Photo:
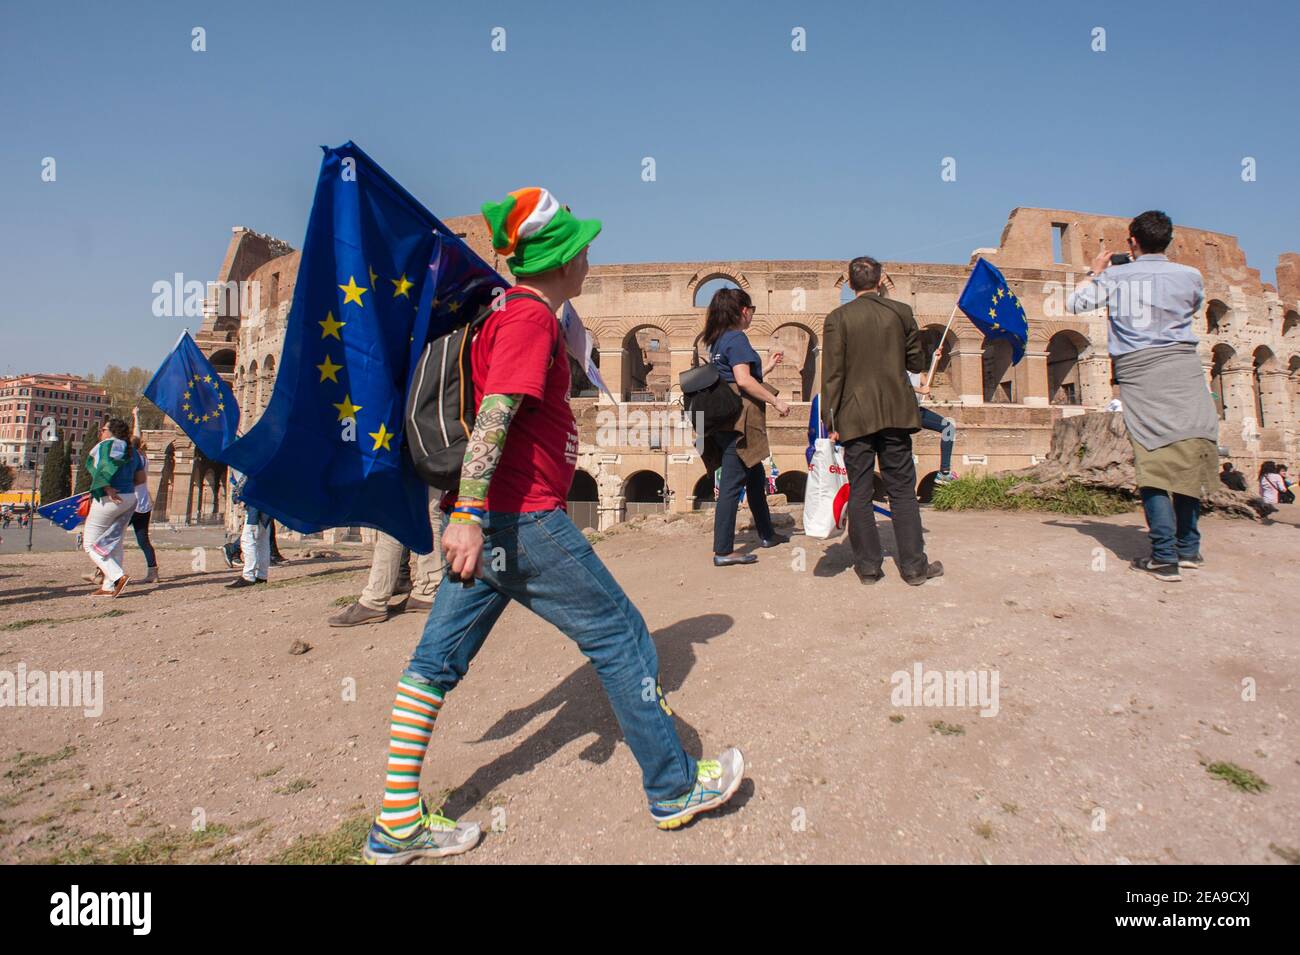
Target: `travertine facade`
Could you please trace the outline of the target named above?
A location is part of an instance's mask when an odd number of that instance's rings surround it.
[[[803,493],[808,399],[820,389],[822,319],[846,298],[846,260],[689,262],[594,266],[582,296],[574,303],[595,338],[600,372],[619,404],[577,381],[572,401],[583,439],[571,507],[580,525],[607,526],[637,512],[661,508],[686,509],[712,501],[712,482],[685,433],[655,426],[674,416],[678,376],[696,363],[707,295],[721,279],[746,289],[758,307],[749,338],[764,357],[779,344],[786,359],[769,377],[795,405],[787,419],[768,413],[779,490],[798,500]],[[1030,316],[1030,341],[1024,360],[1014,367],[1003,343],[990,343],[961,315],[953,322],[934,387],[935,406],[958,422],[955,469],[961,472],[1000,471],[1032,465],[1046,453],[1054,420],[1104,406],[1112,397],[1105,314],[1066,315],[1063,306],[1075,276],[1082,274],[1101,243],[1122,251],[1129,218],[1023,208],[1012,211],[997,249],[975,250],[1002,270]],[[1295,456],[1300,405],[1300,255],[1287,253],[1278,264],[1279,290],[1261,281],[1232,236],[1178,226],[1170,257],[1202,270],[1208,302],[1199,320],[1204,370],[1222,412],[1221,444],[1239,468],[1251,475],[1265,458],[1288,462]],[[202,345],[228,362],[246,428],[269,399],[299,256],[269,237],[236,229],[220,281],[251,279],[261,285],[260,303],[232,325],[228,318],[205,321]],[[966,265],[887,262],[894,297],[911,305],[932,349],[936,345],[970,270]],[[477,216],[447,221],[490,263],[507,275]],[[938,463],[938,435],[922,431],[915,441],[923,495]],[[204,479],[196,463],[190,482]],[[189,513],[173,504],[168,514]]]

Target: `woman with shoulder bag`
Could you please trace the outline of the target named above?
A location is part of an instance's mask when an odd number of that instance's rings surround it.
[[[762,378],[784,357],[777,349],[764,366],[745,333],[752,321],[755,309],[749,295],[741,289],[726,288],[717,291],[709,304],[702,341],[724,384],[741,398],[741,410],[734,421],[705,435],[702,454],[707,471],[722,469],[714,521],[714,566],[749,564],[758,560],[754,554],[735,554],[735,525],[741,491],[745,491],[761,547],[771,547],[789,540],[776,534],[766,503],[766,477],[761,463],[770,453],[766,429],[766,405],[771,404],[783,418],[790,408]]]

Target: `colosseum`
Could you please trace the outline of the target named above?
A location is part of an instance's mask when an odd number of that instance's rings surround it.
[[[576,307],[596,341],[593,356],[614,400],[592,386],[575,362],[572,403],[582,442],[569,508],[579,526],[602,528],[644,512],[711,507],[714,486],[685,430],[667,424],[679,416],[678,376],[699,361],[698,343],[708,296],[723,283],[747,289],[758,308],[749,336],[762,356],[779,347],[784,359],[768,379],[794,404],[787,418],[768,412],[777,491],[798,502],[803,494],[808,401],[820,388],[823,317],[848,298],[846,260],[681,262],[594,266]],[[1001,268],[1029,315],[1030,336],[1025,358],[1013,367],[1007,343],[988,340],[960,314],[951,326],[933,386],[934,407],[958,422],[954,469],[963,474],[1004,471],[1033,465],[1047,452],[1054,421],[1103,407],[1112,397],[1105,314],[1065,315],[1063,300],[1100,245],[1123,249],[1128,218],[1019,207],[1011,212],[997,247],[973,251]],[[1265,458],[1288,462],[1295,456],[1300,405],[1300,254],[1285,253],[1277,265],[1277,287],[1263,282],[1231,235],[1178,226],[1170,258],[1197,267],[1204,276],[1207,303],[1198,319],[1202,362],[1222,420],[1220,452],[1250,475]],[[260,291],[250,305],[237,296],[212,296],[196,340],[237,394],[246,430],[270,398],[300,254],[278,239],[236,226],[214,288],[245,282]],[[227,509],[224,466],[204,459],[178,429],[150,433],[150,472],[160,516],[178,523],[221,522]],[[894,297],[911,305],[932,354],[970,270],[964,265],[888,262]],[[447,224],[503,275],[509,275],[477,215],[447,220]],[[938,435],[922,431],[914,440],[920,493],[925,499],[938,466]]]

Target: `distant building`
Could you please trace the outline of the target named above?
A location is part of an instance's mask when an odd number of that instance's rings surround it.
[[[20,471],[26,471],[43,462],[44,454],[39,452],[43,423],[46,418],[53,418],[58,440],[64,442],[70,439],[75,453],[79,452],[87,431],[96,431],[107,415],[110,401],[106,389],[77,376],[62,374],[28,374],[0,378],[0,461]],[[26,486],[30,480],[30,473],[16,483]]]

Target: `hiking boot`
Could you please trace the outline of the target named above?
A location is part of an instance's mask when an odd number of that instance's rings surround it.
[[[724,751],[717,760],[700,760],[697,765],[697,780],[691,791],[675,799],[652,803],[649,810],[658,828],[666,830],[676,829],[690,822],[695,816],[722,806],[735,794],[744,776],[744,759],[739,749],[733,747]]]
[[[346,627],[383,622],[389,618],[389,610],[374,610],[358,602],[351,605],[343,611],[327,619],[330,627]]]
[[[752,564],[757,562],[757,555],[749,554],[735,554],[731,555],[714,555],[713,560],[714,567],[718,567],[745,564]]]
[[[1203,567],[1205,563],[1204,559],[1199,552],[1191,557],[1179,557],[1178,564],[1180,568],[1199,569]]]
[[[1132,569],[1148,573],[1160,580],[1170,582],[1177,582],[1182,580],[1178,562],[1168,563],[1158,562],[1151,558],[1136,558],[1129,564]]]
[[[365,863],[372,865],[405,864],[422,857],[437,858],[463,853],[475,847],[481,837],[481,829],[477,823],[460,823],[435,813],[428,813],[421,797],[420,806],[421,818],[419,826],[412,834],[404,839],[396,838],[376,820],[372,825],[361,854]]]
[[[405,599],[394,605],[389,605],[389,614],[393,615],[409,612],[429,613],[433,605],[432,601],[419,598],[409,594]]]
[[[937,561],[927,563],[924,573],[912,577],[904,576],[903,578],[906,583],[913,586],[919,586],[934,578],[942,577],[944,573],[944,569],[942,563]]]

